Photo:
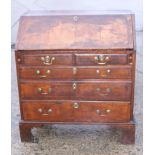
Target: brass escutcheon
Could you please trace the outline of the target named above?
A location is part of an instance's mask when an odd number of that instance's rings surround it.
[[[79,108],[79,105],[76,101],[73,105],[74,108],[77,109]]]
[[[73,69],[73,73],[74,75],[77,74],[77,68],[75,66]]]
[[[97,68],[96,73],[99,74],[100,72],[99,68],[98,70]]]
[[[75,83],[73,83],[73,90],[76,90],[77,84]]]

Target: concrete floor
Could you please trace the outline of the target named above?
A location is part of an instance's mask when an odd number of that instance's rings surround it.
[[[143,88],[142,84],[143,72],[142,57],[143,59],[142,38],[142,32],[137,32],[137,60],[136,75],[135,98],[135,105],[134,110],[135,118],[137,126],[136,127],[136,140],[135,145],[122,145],[118,142],[120,131],[115,132],[112,130],[108,130],[103,126],[93,126],[81,125],[83,126],[75,125],[77,126],[71,125],[67,126],[59,125],[55,125],[51,127],[38,128],[33,130],[34,135],[39,138],[39,143],[21,143],[19,135],[18,122],[20,119],[19,105],[17,89],[15,63],[13,49],[12,52],[12,155],[116,155],[114,154],[123,155],[142,155],[142,117],[143,95],[142,97]]]

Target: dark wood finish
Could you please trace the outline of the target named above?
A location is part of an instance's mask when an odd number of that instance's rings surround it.
[[[77,97],[78,99],[87,100],[111,100],[115,101],[120,100],[125,101],[129,101],[131,96],[131,81],[97,81],[95,82],[83,82],[77,83],[77,92],[76,90]]]
[[[33,130],[31,129],[35,127],[39,127],[43,126],[43,124],[39,124],[35,123],[35,124],[28,123],[24,123],[20,122],[19,125],[20,135],[22,143],[23,142],[36,142],[35,139],[35,137],[33,135],[31,130]]]
[[[96,100],[116,100],[128,101],[130,100],[131,92],[131,81],[104,81],[78,82],[80,81],[72,82],[59,82],[53,81],[55,82],[45,82],[39,83],[33,82],[29,83],[25,82],[20,84],[21,86],[21,97],[24,99],[56,99],[58,100],[63,99],[67,99]],[[74,90],[74,84],[76,84],[76,88]],[[41,90],[43,91],[38,91],[39,88],[43,89]]]
[[[76,64],[79,65],[89,66],[90,65],[97,65],[101,66],[108,65],[124,65],[128,64],[128,55],[126,54],[94,54],[88,53],[90,54],[76,54]],[[105,57],[109,57],[109,60],[104,62],[107,64],[103,64],[99,62],[101,61],[96,61],[95,58],[96,56],[100,56],[104,58]]]
[[[87,67],[81,67],[77,66],[73,67],[49,67],[35,66],[27,67],[23,66],[25,67],[20,67],[20,78],[27,80],[28,79],[32,80],[41,79],[41,80],[52,79],[56,80],[59,79],[59,80],[66,79],[107,79],[131,79],[132,72],[131,67],[132,66],[112,66],[94,67],[95,66]],[[39,74],[37,73],[38,71],[39,73]]]
[[[72,65],[72,55],[70,54],[53,54],[47,53],[49,54],[39,54],[31,55],[33,54],[29,55],[22,55],[22,59],[21,63],[22,65],[37,66],[41,65],[41,66],[62,65]],[[50,57],[50,59],[54,58],[56,59],[52,60],[52,62],[45,64],[44,61],[41,60],[42,57],[45,57],[48,56]]]
[[[131,79],[132,72],[131,70],[131,66],[105,66],[101,67],[77,67],[77,72],[75,76],[76,79],[108,79],[106,78],[111,79]]]
[[[75,75],[73,73],[73,67],[48,67],[50,66],[42,67],[38,66],[34,67],[35,66],[31,67],[25,67],[25,66],[20,68],[20,77],[23,79],[31,79],[29,80],[33,79],[34,80],[39,79],[43,80],[50,79],[56,79],[54,80],[58,79],[60,80],[63,79],[74,79],[75,77]],[[38,74],[37,72],[39,71],[40,73]]]
[[[53,124],[104,124],[116,128],[122,129],[122,134],[121,143],[128,144],[134,143],[135,137],[135,125],[133,121],[134,94],[135,72],[135,63],[136,59],[134,15],[130,14],[108,15],[94,14],[68,12],[63,15],[56,12],[51,12],[52,15],[39,16],[41,15],[26,16],[22,17],[20,23],[17,40],[16,51],[16,57],[17,75],[21,116],[20,129],[21,141],[32,141],[31,129],[34,127],[40,127],[44,125]]]
[[[122,132],[121,143],[124,144],[134,144],[135,142],[135,125],[133,124],[129,125],[131,126],[127,126],[122,128]]]
[[[19,28],[19,33],[18,33],[16,49],[21,50],[52,49],[95,49],[133,49],[133,36],[131,26],[132,28],[132,17],[130,14],[126,15],[110,15],[112,16],[106,15],[79,15],[73,14],[75,15],[71,15],[63,16],[65,15],[57,16],[53,15],[49,16],[43,15],[45,16],[27,16],[21,17]]]
[[[24,116],[24,120],[33,121],[45,121],[60,122],[58,121],[69,122],[73,121],[80,122],[126,122],[130,120],[130,102],[94,102],[82,102],[77,101],[77,102],[64,101],[46,102],[48,101],[39,102],[35,101],[37,102],[23,102],[22,107],[23,112]],[[107,112],[106,110],[111,110]]]
[[[65,82],[57,82],[47,83],[49,82],[43,83],[45,82],[39,83],[28,83],[24,82],[26,83],[21,83],[21,98],[26,99],[58,99],[58,100],[63,99],[74,99],[75,94],[75,90],[73,90],[73,83]],[[42,90],[40,93],[38,90],[40,87]]]

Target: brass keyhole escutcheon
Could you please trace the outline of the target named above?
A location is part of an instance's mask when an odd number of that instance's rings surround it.
[[[73,105],[74,108],[77,109],[79,108],[79,105],[76,101]]]
[[[73,83],[73,90],[76,90],[77,86],[77,84],[75,83]]]
[[[16,60],[19,62],[22,60],[19,58]]]
[[[98,68],[96,71],[97,74],[100,74],[100,70]]]
[[[73,69],[73,74],[76,75],[77,73],[77,68],[75,66]]]

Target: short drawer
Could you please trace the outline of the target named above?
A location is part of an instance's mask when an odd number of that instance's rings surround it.
[[[78,66],[72,67],[37,67],[39,66],[28,67],[26,66],[20,67],[19,72],[20,78],[25,79],[35,79],[33,80],[40,79],[81,79],[122,79],[131,79],[131,73],[132,75],[131,66],[116,66],[112,65],[114,66],[109,66],[99,67],[101,66],[95,67],[94,66],[88,67],[82,67]]]
[[[75,55],[76,59],[76,64],[79,65],[102,65],[100,66],[107,65],[124,65],[128,64],[128,54],[77,54]]]
[[[22,104],[22,108],[24,120],[28,120],[33,121],[37,120],[38,121],[67,122],[125,122],[130,120],[130,103],[128,102],[101,102],[97,101],[97,102],[93,101],[87,102],[89,101],[41,101],[35,102],[37,101],[31,102],[23,102]]]
[[[39,66],[48,66],[53,65],[51,66],[56,65],[72,65],[73,61],[72,63],[72,54],[32,54],[28,55],[30,54],[24,54],[26,55],[22,55],[21,62],[22,65],[26,65]]]
[[[114,66],[106,66],[100,67],[102,66],[95,67],[97,66],[85,67],[77,67],[76,72],[76,78],[79,79],[131,79],[132,72],[131,67],[132,66],[116,66],[112,65]]]
[[[47,66],[43,67],[38,66],[28,67],[22,66],[24,67],[20,67],[19,72],[19,74],[20,78],[25,79],[34,79],[32,80],[41,79],[41,80],[48,79],[60,79],[58,80],[65,79],[73,79],[74,77],[74,68],[72,67],[52,67],[48,66],[47,68]]]
[[[42,82],[36,81],[38,82],[25,82],[20,84],[21,92],[21,98],[24,99],[41,99],[39,100],[47,99],[51,100],[52,99],[73,99],[75,96],[74,83],[70,82]]]
[[[80,82],[77,84],[77,88],[76,95],[77,99],[86,100],[96,100],[107,101],[105,100],[114,101],[130,101],[131,97],[131,87],[132,89],[131,81],[121,81],[107,80],[109,81],[104,81],[86,82]]]

